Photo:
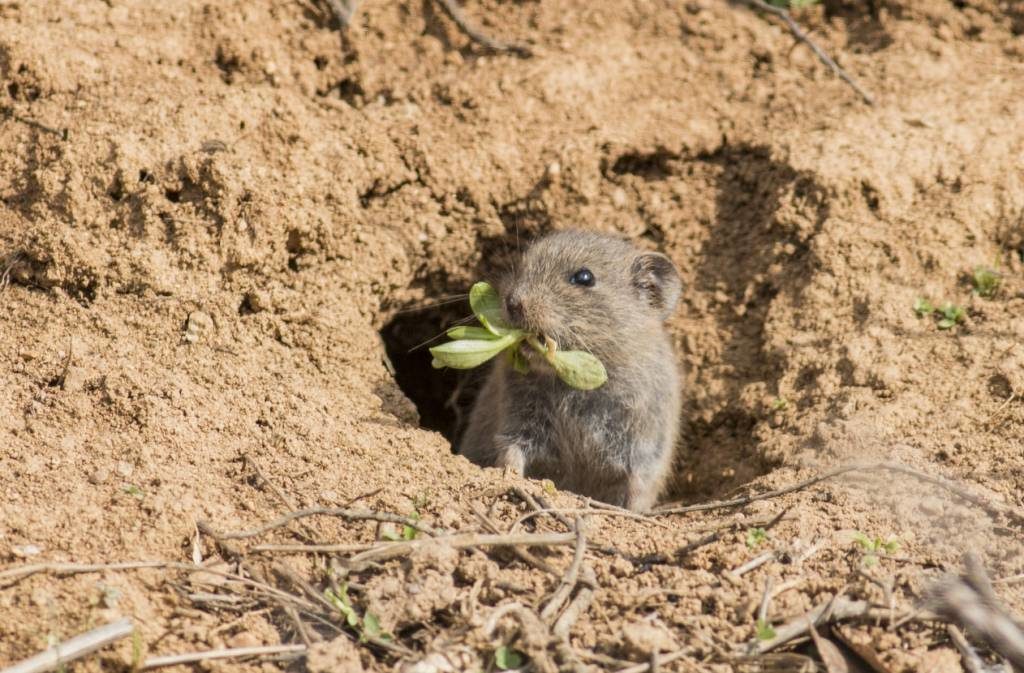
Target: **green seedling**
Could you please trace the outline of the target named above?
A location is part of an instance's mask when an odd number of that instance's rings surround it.
[[[139,671],[144,660],[145,650],[145,645],[143,641],[142,635],[140,630],[136,628],[132,633],[132,638],[131,671]]]
[[[400,534],[389,529],[381,531],[381,537],[386,540],[391,541],[399,541],[401,540],[410,541],[416,538],[418,531],[414,526],[408,524],[404,524]],[[417,510],[408,515],[408,518],[416,522],[420,521],[421,515]]]
[[[138,499],[144,499],[144,493],[139,487],[130,484],[123,487],[123,492],[134,497]]]
[[[966,313],[963,307],[948,302],[944,303],[941,307],[937,308],[928,300],[923,298],[916,298],[913,309],[921,318],[938,315],[939,319],[937,323],[938,328],[942,330],[948,330],[965,320]]]
[[[500,296],[488,283],[475,283],[470,292],[470,304],[474,314],[483,327],[462,326],[449,329],[446,333],[453,341],[431,348],[434,368],[472,369],[505,352],[514,370],[522,374],[528,373],[529,365],[519,348],[524,344],[541,354],[562,380],[571,387],[583,390],[597,389],[607,381],[607,373],[602,363],[592,354],[582,351],[560,351],[554,341],[547,337],[543,343],[538,335],[508,325],[502,316]]]
[[[764,528],[756,527],[748,530],[746,537],[746,544],[748,548],[753,549],[767,541],[768,537],[767,533]]]
[[[945,330],[950,329],[964,320],[966,315],[964,309],[947,301],[939,310],[939,314],[943,317],[937,323],[939,329]]]
[[[354,608],[348,595],[347,584],[342,584],[337,594],[330,588],[325,589],[324,596],[329,603],[342,615],[346,624],[358,634],[362,643],[370,639],[391,640],[391,635],[383,631],[378,618],[374,614],[367,612],[362,617]]]
[[[779,397],[781,398],[776,398],[772,401],[771,405],[772,411],[783,411],[787,409],[789,403],[787,399]]]
[[[761,641],[766,641],[774,639],[777,635],[776,632],[770,623],[765,619],[757,619],[755,626],[755,630],[756,638]]]
[[[495,649],[494,656],[495,666],[500,670],[512,670],[521,668],[525,662],[525,656],[520,652],[507,646],[502,646]]]
[[[884,540],[880,537],[870,538],[866,535],[858,531],[853,536],[853,540],[863,549],[864,553],[862,560],[865,567],[871,567],[877,564],[879,553],[893,554],[898,551],[899,547],[898,541],[894,539]]]
[[[924,298],[918,297],[915,301],[914,306],[914,310],[921,318],[930,316],[935,312],[935,308],[931,302]]]
[[[974,293],[984,298],[990,298],[994,297],[1001,283],[1001,275],[994,269],[987,267],[980,266],[975,268],[972,276],[972,280],[974,287]]]

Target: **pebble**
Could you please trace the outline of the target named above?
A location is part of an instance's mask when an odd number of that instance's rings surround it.
[[[188,316],[184,333],[183,338],[187,343],[196,343],[205,335],[210,333],[213,328],[213,320],[209,315],[201,311],[192,311]]]
[[[41,553],[42,549],[38,546],[34,544],[28,544],[26,545],[16,545],[11,548],[12,553],[19,558],[25,558],[37,555]]]
[[[110,473],[109,468],[101,467],[93,471],[89,476],[90,483],[97,485],[102,485],[109,479]]]

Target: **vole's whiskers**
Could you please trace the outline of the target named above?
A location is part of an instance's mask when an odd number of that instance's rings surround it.
[[[445,327],[440,333],[435,335],[416,345],[409,349],[408,353],[411,353],[436,340],[442,337],[446,334],[447,330],[457,326],[465,324],[476,319],[476,316],[472,314],[464,318],[458,320]]]
[[[450,295],[433,302],[423,304],[402,309],[396,312],[396,314],[401,314],[425,310],[463,301],[469,297],[468,293],[454,295]]]
[[[573,339],[579,342],[584,351],[592,355],[594,355],[587,341],[580,336],[579,332],[573,331],[572,335]]]

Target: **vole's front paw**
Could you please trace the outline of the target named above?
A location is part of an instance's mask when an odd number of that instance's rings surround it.
[[[499,455],[498,460],[498,466],[503,468],[503,476],[506,477],[513,475],[522,476],[525,471],[525,457],[524,452],[517,446],[513,445],[504,448]]]

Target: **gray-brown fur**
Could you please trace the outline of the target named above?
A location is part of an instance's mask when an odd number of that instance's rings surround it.
[[[498,285],[510,323],[553,338],[561,350],[588,350],[602,361],[609,375],[606,384],[593,391],[581,391],[569,387],[527,346],[523,347],[532,367],[526,376],[513,371],[504,357],[496,358],[475,404],[459,452],[480,465],[508,467],[530,478],[548,478],[561,488],[635,510],[646,510],[655,502],[671,464],[678,428],[681,395],[678,368],[664,321],[672,314],[680,293],[680,279],[672,262],[662,254],[639,251],[625,240],[583,231],[562,231],[539,239],[525,252],[514,271]],[[582,267],[592,271],[595,281],[591,288],[570,283],[571,276]]]

